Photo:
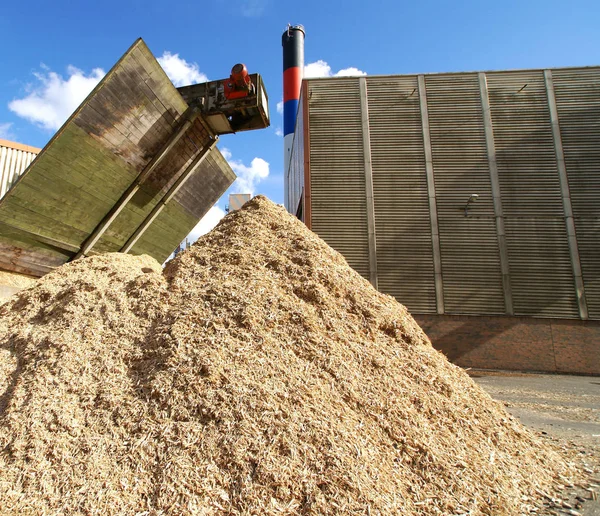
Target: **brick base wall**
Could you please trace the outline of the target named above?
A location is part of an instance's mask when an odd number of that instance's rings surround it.
[[[558,319],[540,319],[525,317],[485,317],[434,315],[413,315],[430,338],[435,348],[441,351],[454,363],[463,367],[495,369],[600,375],[600,321],[582,321]]]

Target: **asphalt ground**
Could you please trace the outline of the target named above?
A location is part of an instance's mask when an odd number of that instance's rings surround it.
[[[467,371],[473,379],[495,399],[502,402],[508,411],[525,425],[541,437],[573,452],[581,466],[589,475],[589,481],[583,486],[566,486],[564,491],[556,502],[548,501],[545,514],[565,515],[600,516],[600,377],[532,374],[475,370]]]

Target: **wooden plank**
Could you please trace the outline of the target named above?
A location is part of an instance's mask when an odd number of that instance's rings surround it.
[[[50,217],[55,216],[68,217],[64,220],[74,219],[78,225],[83,221],[94,220],[101,217],[112,204],[111,202],[94,201],[89,197],[85,203],[86,194],[80,190],[67,188],[58,181],[50,181],[41,174],[36,174],[35,179],[27,178],[21,183],[19,194],[12,198],[21,205],[29,207],[34,212]],[[68,195],[70,189],[73,196]],[[3,218],[0,212],[0,220]],[[69,224],[77,228],[74,224]],[[80,228],[85,231],[84,227]]]
[[[152,226],[132,249],[133,253],[140,254],[144,253],[149,254],[153,245],[157,249],[162,249],[165,254],[156,257],[161,261],[167,258],[173,250],[193,228],[201,217],[205,215],[213,204],[218,200],[235,179],[235,175],[217,149],[213,150],[188,181],[196,180],[196,188],[201,194],[192,200],[188,199],[187,207],[181,205],[183,187],[177,194],[173,203],[169,203],[167,206],[155,220]],[[210,178],[214,176],[220,179],[216,181]],[[175,209],[176,203],[180,206]],[[116,221],[113,227],[118,225]],[[111,248],[107,250],[115,250]]]
[[[178,202],[169,203],[156,220],[153,225],[144,235],[143,242],[139,242],[131,251],[137,254],[148,251],[149,246],[164,242],[167,247],[164,260],[194,227],[197,223],[199,219],[203,217],[214,203],[218,200],[234,180],[235,176],[232,173],[232,177],[217,188],[211,183],[210,194],[211,198],[203,200],[204,211],[194,210],[193,214]],[[194,176],[203,177],[207,171],[199,169],[195,172]],[[219,151],[215,149],[211,154],[202,164],[203,167],[214,153]],[[166,234],[158,230],[165,228]],[[175,198],[179,197],[181,190]],[[197,208],[198,204],[193,207]]]
[[[83,240],[87,233],[77,228],[74,228],[55,219],[45,216],[33,211],[25,206],[20,205],[17,198],[10,198],[7,208],[2,214],[1,220],[9,224],[27,228],[29,230],[39,234],[43,234],[55,239],[70,243],[74,245],[79,245]]]
[[[102,126],[103,132],[110,132],[116,130],[123,135],[132,148],[137,148],[141,139],[143,138],[145,131],[139,128],[135,118],[136,110],[143,109],[143,104],[128,105],[127,100],[131,101],[135,92],[129,91],[122,87],[123,98],[120,98],[110,90],[112,88],[105,88],[89,102],[88,107],[96,111],[102,118]],[[111,82],[115,83],[119,81],[119,77],[117,74]]]
[[[162,263],[184,239],[195,226],[198,221],[195,217],[188,214],[179,206],[175,203],[170,203],[163,210],[155,220],[153,224],[136,243],[130,252],[137,255],[142,254],[147,254],[150,252],[157,253],[156,249],[158,249],[157,260]]]
[[[50,260],[72,256],[72,252],[36,239],[30,234],[8,226],[3,226],[0,236],[0,247],[5,250],[16,245],[20,248],[23,255],[33,256],[37,256]],[[5,257],[11,254],[4,252]]]
[[[159,122],[168,130],[174,127],[180,115],[176,110],[174,111],[172,106],[161,97],[147,84],[148,76],[144,67],[138,60],[136,54],[132,54],[131,59],[125,63],[123,72],[128,81],[136,85],[153,104],[155,113],[160,113],[160,118]],[[182,115],[187,107],[187,103],[185,107],[181,112]],[[166,83],[167,87],[173,86]]]
[[[3,235],[10,234],[10,230],[16,231],[20,233],[25,233],[34,240],[51,246],[57,249],[70,252],[78,252],[79,247],[62,241],[51,238],[47,236],[30,231],[4,222],[0,222],[0,227]]]
[[[104,129],[95,132],[100,136],[116,132],[120,133],[133,145],[144,149],[147,154],[152,155],[156,149],[150,148],[145,148],[143,142],[154,142],[156,138],[148,137],[148,132],[154,132],[153,125],[160,116],[140,85],[143,81],[137,81],[130,77],[126,65],[133,60],[129,59],[123,62],[110,81],[96,96],[89,101],[89,106],[101,115],[99,119],[95,120],[93,125]],[[139,116],[143,112],[150,121],[145,123],[143,118]],[[84,119],[85,113],[81,113]],[[165,137],[163,132],[161,137]]]
[[[122,174],[126,176],[122,181],[128,181],[127,177],[133,178],[137,175],[136,169],[125,162],[121,156],[107,151],[107,147],[103,145],[93,136],[88,134],[82,129],[73,123],[64,133],[60,140],[48,154],[58,161],[63,163],[76,173],[83,169],[82,173],[88,183],[97,177],[102,178],[108,173],[111,177],[117,176],[113,179],[120,183]]]
[[[188,181],[188,188],[180,190],[176,197],[176,201],[192,214],[199,219],[206,213],[203,207],[209,203],[211,207],[235,180],[236,176],[221,154],[219,150],[215,149],[210,154],[201,167]]]
[[[98,143],[104,147],[114,151],[121,148],[121,146],[127,142],[127,137],[116,128],[110,131],[105,130],[104,122],[105,118],[102,114],[90,107],[74,121],[75,125],[95,139]]]
[[[111,208],[112,202],[107,200],[101,201],[79,188],[74,187],[60,178],[48,178],[41,174],[36,174],[35,181],[25,179],[22,184],[20,195],[15,197],[17,199],[24,197],[26,192],[30,192],[38,199],[44,199],[44,202],[39,204],[42,208],[45,204],[64,206],[65,209],[73,209],[75,213],[82,210],[91,215],[98,214],[97,217]],[[36,210],[35,211],[42,214],[44,210]]]
[[[155,219],[166,204],[170,202],[177,193],[186,180],[187,181],[206,157],[207,155],[216,144],[216,137],[210,145],[205,147],[194,159],[183,172],[180,173],[175,183],[171,186],[169,190],[146,218],[142,224],[136,230],[129,240],[126,242],[121,251],[126,253],[130,251],[137,241],[150,226]]]
[[[70,230],[76,230],[85,234],[92,231],[95,218],[93,214],[86,213],[84,208],[80,208],[74,211],[69,207],[56,202],[46,195],[43,202],[41,202],[34,189],[30,188],[28,184],[23,184],[19,186],[23,195],[19,196],[14,196],[8,200],[6,207],[7,211],[10,209],[14,210],[21,209],[27,210],[31,215],[31,220],[46,220],[48,225],[49,233],[57,228],[62,228]],[[6,220],[10,213],[3,213],[0,220]],[[24,222],[23,226],[27,227],[33,231],[33,228],[29,228]],[[42,229],[35,232],[45,233]]]
[[[99,240],[111,224],[115,221],[119,214],[123,209],[132,199],[143,183],[169,154],[185,134],[188,128],[192,125],[197,113],[189,109],[184,117],[180,126],[162,146],[159,151],[122,195],[116,204],[110,210],[82,245],[80,250],[76,257],[84,256]]]
[[[48,266],[29,266],[25,263],[21,264],[8,261],[0,257],[0,269],[19,273],[24,274],[35,277],[41,277],[54,269]]]
[[[176,173],[182,169],[191,162],[198,152],[195,148],[191,149],[187,142],[182,142],[178,149],[174,150],[173,156],[168,163],[162,164],[146,182],[144,186],[149,193],[162,192],[167,190],[176,178]]]
[[[146,151],[149,155],[153,155],[158,148],[145,149],[142,143],[145,139],[155,145],[157,140],[166,139],[171,132],[171,126],[167,131],[157,132],[154,126],[161,117],[160,112],[156,111],[154,105],[137,82],[127,76],[128,72],[124,68],[114,78],[110,88],[106,88],[96,99],[107,106],[113,106],[115,113],[128,131],[130,135],[130,141]],[[150,138],[146,137],[148,132],[153,132]],[[144,118],[139,117],[143,112],[147,116]],[[131,139],[132,134],[136,139]]]
[[[189,145],[187,133],[178,143],[172,151],[168,161],[161,163],[147,178],[144,183],[144,187],[148,192],[153,193],[160,191],[168,187],[168,183],[172,179],[174,174],[184,166],[193,156],[191,146]]]
[[[164,129],[168,131],[176,125],[178,118],[173,115],[153,90],[146,83],[147,76],[145,70],[141,64],[136,59],[133,55],[132,59],[127,61],[124,67],[125,71],[132,80],[137,81],[139,86],[151,101],[153,105],[156,113],[160,113],[160,117],[157,121]]]
[[[107,115],[107,127],[113,126],[115,121],[121,123],[126,122],[123,126],[125,136],[137,133],[137,137],[142,137],[149,127],[144,127],[141,119],[137,116],[127,117],[128,113],[135,109],[139,113],[144,111],[144,107],[151,103],[143,90],[140,86],[140,82],[130,77],[130,67],[135,62],[130,52],[126,59],[122,59],[112,71],[111,80],[106,82],[104,86],[89,102],[94,108]],[[135,48],[144,48],[149,52],[144,43],[140,42]],[[102,105],[109,108],[108,113],[103,112]]]
[[[0,268],[7,270],[14,270],[15,272],[28,273],[26,270],[32,270],[35,276],[41,276],[64,262],[71,253],[59,250],[54,247],[33,240],[20,233],[14,231],[0,237]]]
[[[55,181],[59,182],[67,188],[72,188],[83,192],[91,198],[95,198],[99,202],[105,202],[110,203],[114,202],[114,197],[123,189],[122,184],[129,174],[115,173],[124,171],[113,171],[101,165],[96,166],[95,172],[90,172],[81,166],[78,170],[74,168],[69,168],[68,165],[57,160],[55,156],[47,155],[46,159],[37,166],[35,175],[39,175],[46,178],[51,181]],[[111,178],[110,182],[106,181],[102,182],[102,178]],[[116,172],[110,174],[106,172]],[[90,175],[83,175],[87,173]]]
[[[108,142],[107,148],[114,153],[117,153],[138,172],[142,170],[148,161],[141,155],[135,145],[131,140],[129,132],[121,120],[116,120],[112,122],[110,127],[106,127],[97,138],[101,143]],[[108,118],[108,108],[100,106],[99,104],[91,103],[85,113],[80,119],[89,121],[92,126],[102,128]],[[116,144],[111,142],[117,142]]]
[[[146,84],[164,104],[167,113],[177,119],[188,107],[184,100],[168,78],[163,70],[149,51],[147,47],[144,48],[140,47],[135,49],[132,53],[133,58],[140,64],[147,74],[144,80]]]

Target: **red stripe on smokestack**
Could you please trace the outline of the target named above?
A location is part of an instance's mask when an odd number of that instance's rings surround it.
[[[289,100],[297,100],[299,97],[302,79],[302,71],[300,67],[291,67],[284,71],[284,80],[283,78],[284,89],[283,94],[284,98],[284,102],[287,102]]]

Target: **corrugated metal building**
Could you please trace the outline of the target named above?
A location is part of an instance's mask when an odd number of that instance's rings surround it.
[[[13,142],[0,139],[0,198],[2,198],[15,182],[19,176],[23,173],[41,149]]]
[[[600,67],[566,69],[313,79],[303,82],[289,172],[285,179],[285,207],[346,257],[350,265],[378,288],[406,305],[441,350],[463,366],[591,373],[600,373],[600,246]]]

